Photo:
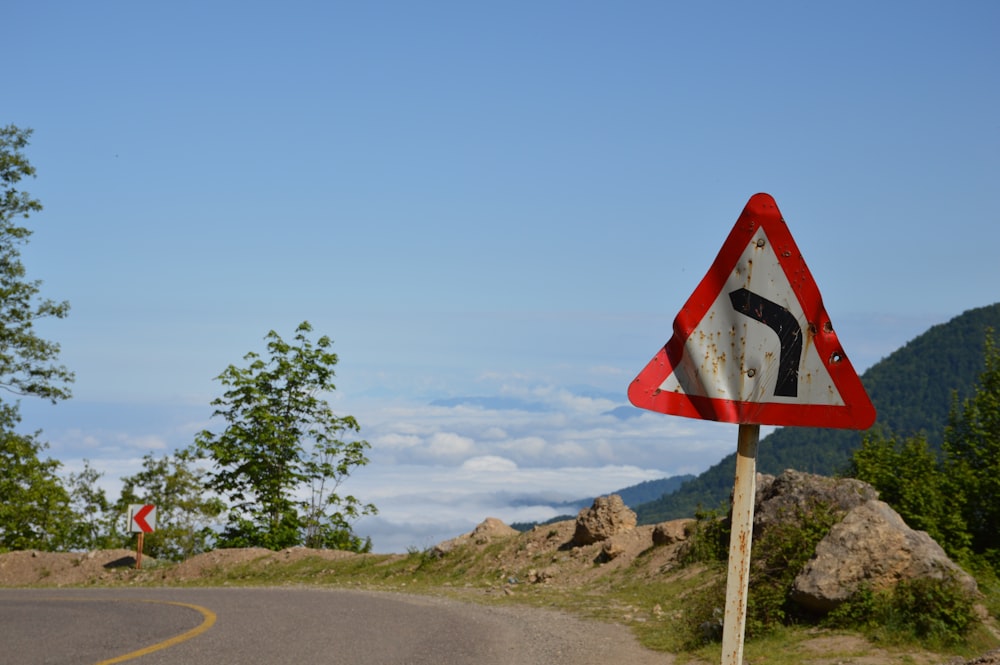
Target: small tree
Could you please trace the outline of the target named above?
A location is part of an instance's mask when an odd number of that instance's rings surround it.
[[[86,550],[110,548],[123,546],[123,540],[116,536],[114,529],[115,511],[107,498],[104,490],[98,483],[103,474],[92,467],[89,460],[84,460],[84,469],[78,473],[71,473],[68,477],[65,485],[69,495],[74,521],[67,535],[67,548],[74,550]]]
[[[945,430],[943,446],[948,474],[965,488],[964,517],[975,553],[984,555],[1000,571],[1000,453],[1000,352],[994,340],[993,331],[988,330],[985,343],[985,366],[974,395],[960,403],[954,402],[949,417],[949,423]]]
[[[129,504],[152,504],[157,507],[155,531],[144,537],[144,550],[151,556],[162,559],[181,560],[210,549],[215,539],[215,526],[225,507],[222,500],[205,491],[206,472],[195,465],[190,451],[180,451],[176,455],[157,458],[150,454],[144,455],[142,471],[124,478],[120,500],[116,503],[116,514],[123,516],[127,514]],[[130,531],[125,527],[123,535],[128,539]]]
[[[322,396],[336,389],[333,383],[337,355],[331,351],[332,341],[324,335],[313,343],[307,336],[313,329],[307,321],[297,327],[294,345],[286,342],[273,330],[266,336],[269,358],[250,351],[244,358],[249,366],[242,368],[231,365],[217,378],[228,390],[211,404],[228,425],[220,435],[205,429],[195,439],[196,454],[213,462],[214,467],[208,474],[208,486],[230,501],[227,525],[218,542],[220,546],[236,547],[263,546],[274,550],[296,545],[364,551],[370,549],[370,540],[363,541],[352,533],[351,524],[359,515],[376,513],[376,507],[337,491],[354,468],[369,463],[365,453],[370,444],[363,440],[341,438],[361,431],[353,416],[337,416]]]
[[[943,463],[930,447],[925,437],[920,435],[900,440],[893,436],[876,431],[865,436],[860,448],[854,452],[850,470],[851,476],[869,483],[878,490],[881,499],[891,505],[911,528],[925,531],[940,544],[952,557],[961,558],[968,554],[969,539],[962,513],[965,487],[943,468]]]

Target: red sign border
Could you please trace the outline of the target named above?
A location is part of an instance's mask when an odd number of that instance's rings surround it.
[[[834,331],[817,286],[774,200],[769,194],[759,193],[750,198],[709,270],[674,320],[672,337],[631,383],[627,392],[630,402],[637,407],[671,415],[743,424],[868,429],[877,418],[874,407]],[[843,406],[812,404],[762,403],[720,399],[658,389],[681,362],[685,344],[723,290],[726,282],[758,229],[764,230],[780,265],[809,323],[807,338],[815,347],[843,401]]]

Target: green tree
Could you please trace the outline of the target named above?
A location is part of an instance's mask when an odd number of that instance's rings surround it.
[[[75,521],[70,506],[70,498],[57,473],[61,463],[50,458],[41,459],[41,453],[47,446],[34,435],[15,434],[14,428],[19,421],[17,410],[10,405],[0,403],[0,497],[0,551],[34,549],[49,551],[63,548],[67,542],[67,531]]]
[[[990,329],[986,337],[984,356],[984,368],[974,394],[960,404],[955,399],[950,413],[948,425],[945,430],[943,448],[945,452],[947,472],[965,488],[964,517],[971,538],[973,552],[984,555],[996,568],[1000,569],[1000,505],[1000,354]]]
[[[89,550],[119,547],[123,545],[121,538],[114,538],[114,526],[115,512],[104,491],[98,483],[103,474],[92,467],[89,460],[84,460],[84,469],[78,473],[71,473],[66,480],[65,486],[69,496],[73,522],[68,531],[66,547],[72,550]]]
[[[60,349],[58,344],[40,338],[33,328],[38,321],[49,318],[63,318],[69,311],[68,303],[38,298],[41,281],[26,279],[26,270],[20,258],[20,248],[26,243],[33,232],[19,222],[42,209],[40,202],[17,188],[20,179],[35,176],[35,169],[22,153],[32,132],[9,125],[0,129],[0,241],[0,386],[13,394],[39,396],[55,402],[70,396],[67,384],[73,381],[73,374],[56,362]]]
[[[73,379],[72,373],[57,363],[59,345],[36,335],[35,324],[44,319],[65,317],[69,304],[39,298],[40,281],[29,280],[19,252],[33,233],[21,222],[42,209],[41,203],[17,187],[21,179],[35,176],[35,169],[23,154],[32,132],[10,125],[0,128],[0,388],[15,396],[37,396],[54,402],[70,397],[68,385]],[[20,421],[18,401],[0,401],[0,548],[13,549],[31,548],[58,549],[68,542],[67,528],[73,523],[67,493],[56,474],[60,463],[50,459],[41,459],[40,454],[47,446],[38,439],[38,433],[25,435],[14,432]]]
[[[876,430],[865,436],[861,446],[853,455],[849,475],[869,483],[878,490],[881,499],[892,506],[911,528],[928,532],[952,557],[961,558],[968,553],[969,538],[962,512],[964,501],[964,488],[944,468],[943,462],[933,450],[923,434],[899,440],[896,436]]]
[[[205,491],[206,471],[197,467],[190,451],[181,451],[172,456],[155,457],[151,453],[143,457],[142,471],[124,478],[121,496],[116,505],[116,513],[119,517],[121,529],[114,528],[127,541],[130,537],[130,529],[124,523],[129,504],[151,504],[157,506],[155,531],[144,536],[144,551],[155,558],[181,560],[210,549],[214,541],[218,519],[225,507],[222,500]]]
[[[354,468],[369,463],[365,453],[370,446],[366,441],[352,438],[361,428],[352,416],[337,416],[323,397],[334,390],[333,378],[338,356],[330,350],[333,342],[325,335],[313,342],[307,336],[313,328],[305,321],[296,330],[294,343],[287,343],[273,330],[266,335],[269,358],[250,351],[244,358],[248,365],[242,368],[230,365],[217,379],[227,388],[222,397],[213,400],[214,414],[227,422],[224,432],[202,431],[195,440],[197,454],[214,462],[208,477],[208,486],[229,500],[228,522],[217,544],[230,547],[263,546],[274,550],[297,545],[365,551],[371,548],[370,540],[362,540],[353,533],[351,525],[358,516],[376,513],[375,505],[361,503],[355,496],[339,494],[340,486]]]

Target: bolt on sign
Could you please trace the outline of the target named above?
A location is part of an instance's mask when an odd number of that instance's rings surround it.
[[[629,386],[628,397],[633,405],[660,413],[739,424],[723,647],[723,665],[740,665],[742,658],[755,487],[755,464],[760,425],[771,425],[866,429],[875,422],[876,411],[839,341],[816,284],[772,196],[762,193],[751,196],[711,267],[674,320],[672,336]]]

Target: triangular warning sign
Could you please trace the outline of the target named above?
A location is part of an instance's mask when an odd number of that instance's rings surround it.
[[[771,195],[761,193],[751,197],[711,267],[675,319],[672,337],[629,386],[628,399],[637,407],[673,415],[744,424],[784,425],[866,429],[875,422],[875,409],[836,336],[817,287]]]

